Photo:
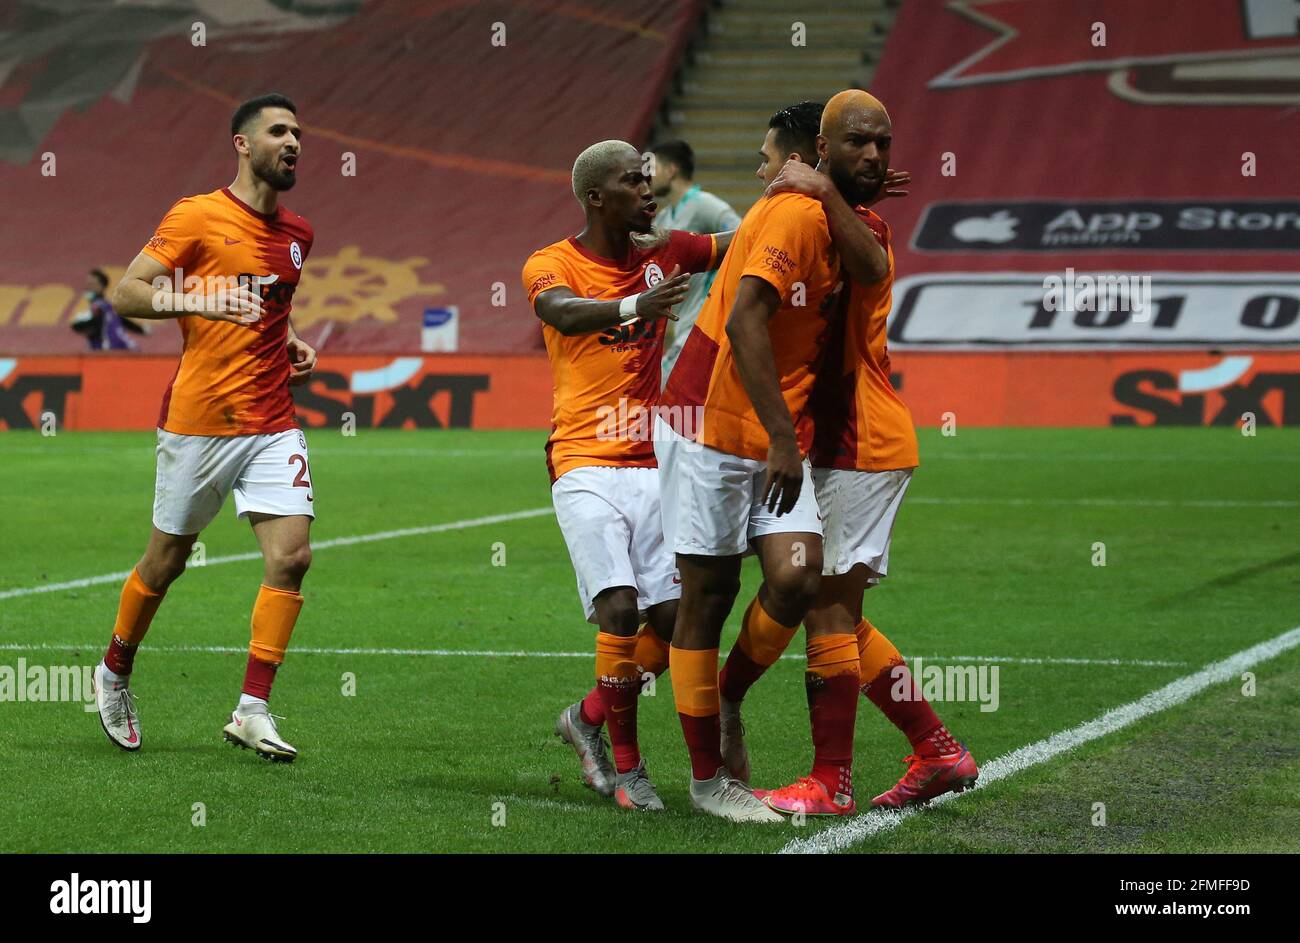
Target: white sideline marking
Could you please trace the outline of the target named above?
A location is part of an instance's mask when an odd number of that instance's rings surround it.
[[[1213,685],[1235,679],[1244,671],[1300,645],[1300,626],[1278,636],[1206,666],[1199,671],[1175,680],[1137,700],[1113,709],[1094,719],[994,759],[983,766],[975,788],[981,788],[1047,761],[1078,746],[1124,728],[1144,718],[1180,704]],[[778,851],[782,854],[802,853],[809,854],[838,852],[873,836],[893,829],[918,811],[914,806],[899,812],[870,811],[805,839],[792,840]],[[947,793],[930,802],[931,806],[958,798],[961,794]]]
[[[384,656],[586,659],[595,657],[592,651],[466,650],[455,649],[294,647],[289,650],[293,654]],[[972,656],[907,655],[907,661],[921,660],[930,662],[1127,667],[1184,667],[1186,662],[1145,660]],[[0,643],[0,651],[79,651],[85,649],[97,649],[101,642],[81,643]],[[147,652],[168,653],[242,654],[247,652],[247,646],[162,646],[148,646]],[[804,654],[781,655],[781,661],[800,662],[807,660]]]
[[[434,525],[378,532],[369,534],[335,538],[312,543],[312,549],[317,550],[412,536],[418,536],[525,519],[554,513],[553,508],[545,507],[499,515],[495,515]],[[130,570],[63,582],[0,591],[0,600],[22,596],[80,588],[107,583],[120,582],[130,574]],[[213,557],[206,560],[206,567],[227,563],[261,559],[260,551]]]

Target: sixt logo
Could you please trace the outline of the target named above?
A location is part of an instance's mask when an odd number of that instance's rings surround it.
[[[1252,413],[1260,426],[1300,426],[1300,373],[1256,372],[1248,381],[1244,379],[1254,363],[1250,356],[1231,356],[1206,369],[1180,371],[1176,374],[1155,369],[1130,371],[1119,376],[1112,387],[1116,402],[1145,414],[1149,418],[1143,425],[1230,426],[1240,423],[1244,414]],[[1116,414],[1111,417],[1111,426],[1129,426],[1139,424],[1137,415]],[[1271,414],[1264,403],[1275,395],[1280,403],[1280,416]]]
[[[630,323],[611,327],[604,330],[598,338],[600,344],[611,348],[611,352],[622,352],[630,349],[644,341],[654,341],[659,335],[658,327],[660,323],[656,320],[652,321],[637,320]]]

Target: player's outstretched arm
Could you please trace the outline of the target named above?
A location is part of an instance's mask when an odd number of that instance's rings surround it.
[[[197,292],[188,294],[175,291],[172,270],[142,251],[132,262],[114,290],[111,303],[120,316],[139,319],[167,319],[196,314],[211,320],[223,320],[243,325],[255,324],[261,318],[262,302],[260,295],[244,285],[219,287],[210,293]]]
[[[741,278],[726,328],[742,383],[769,438],[769,449],[763,497],[770,510],[775,510],[778,516],[788,513],[795,506],[803,481],[802,456],[799,450],[793,421],[781,392],[768,324],[780,305],[780,296],[775,287],[758,276],[745,275]]]
[[[846,201],[828,176],[799,161],[789,160],[765,192],[766,196],[785,191],[799,192],[818,200],[822,204],[832,241],[850,278],[857,283],[867,285],[878,282],[887,277],[889,269],[887,252],[870,228]]]
[[[558,286],[538,294],[534,301],[535,312],[540,319],[564,335],[571,336],[598,332],[617,325],[639,319],[651,321],[663,318],[677,319],[671,308],[683,300],[689,289],[690,273],[679,274],[679,267],[675,266],[671,275],[644,292],[616,300],[581,299],[568,287]]]
[[[716,246],[712,265],[710,270],[715,270],[719,268],[729,248],[737,230],[733,229],[728,231],[713,234]]]

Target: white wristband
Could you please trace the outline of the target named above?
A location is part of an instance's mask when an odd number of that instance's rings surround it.
[[[637,301],[639,297],[639,293],[622,298],[619,305],[620,323],[627,323],[638,318],[636,309]]]

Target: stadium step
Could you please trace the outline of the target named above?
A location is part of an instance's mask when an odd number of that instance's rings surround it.
[[[801,100],[823,101],[844,88],[869,86],[900,0],[722,0],[711,5],[655,126],[654,140],[683,138],[696,150],[696,181],[743,213],[761,195],[762,187],[754,175],[758,165],[757,153],[772,113]],[[803,23],[805,45],[797,46],[792,43],[794,23]]]

